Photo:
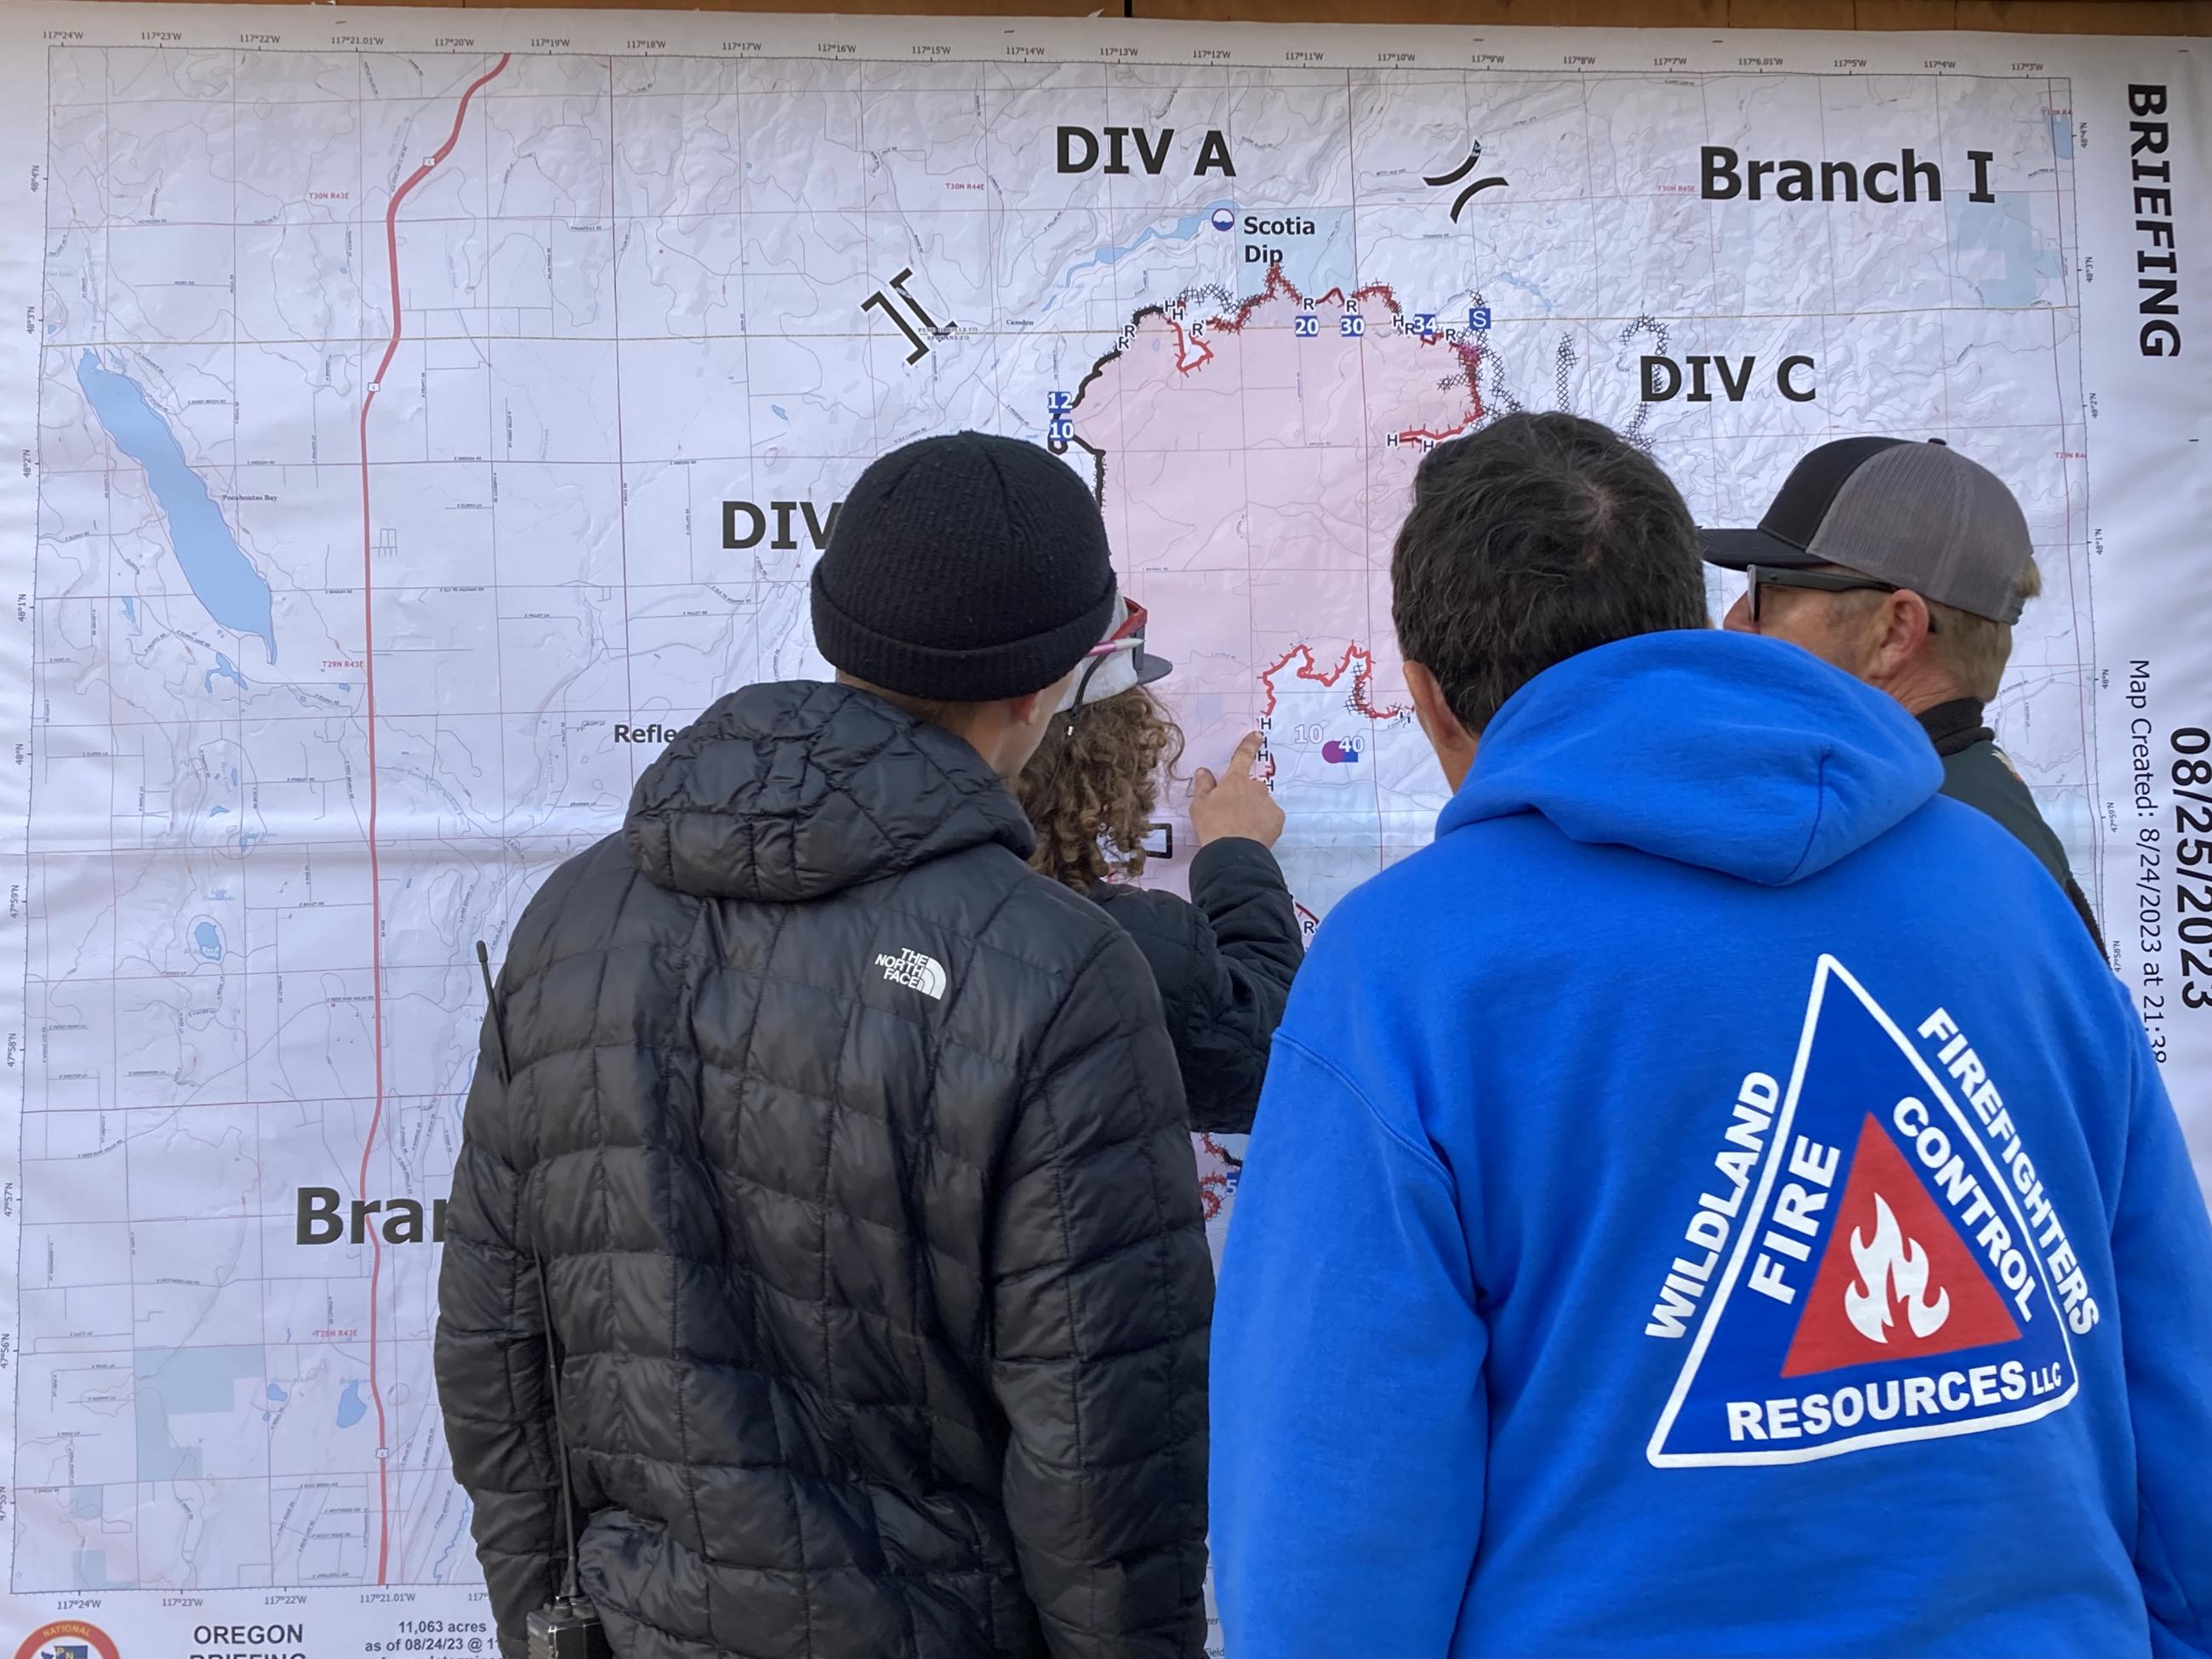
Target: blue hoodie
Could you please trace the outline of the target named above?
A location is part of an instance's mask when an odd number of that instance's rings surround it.
[[[1281,1025],[1226,1248],[1213,1338],[1212,1546],[1231,1659],[1442,1659],[1442,1656],[2166,1656],[2212,1653],[2212,1231],[2142,1029],[2056,882],[1993,820],[1938,795],[1940,763],[1902,708],[1790,645],[1713,631],[1625,640],[1548,670],[1499,711],[1433,842],[1344,900],[1318,933]]]

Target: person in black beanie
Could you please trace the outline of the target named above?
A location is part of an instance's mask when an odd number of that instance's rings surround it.
[[[927,702],[984,704],[1057,688],[1104,634],[1118,594],[1103,521],[1091,493],[1067,465],[1040,447],[1017,441],[965,433],[908,445],[870,465],[848,492],[812,581],[812,618],[819,650],[848,682]],[[1025,750],[1005,773],[1018,772]]]
[[[874,462],[852,488],[812,583],[816,635],[839,681],[758,684],[730,693],[682,732],[639,780],[623,830],[556,871],[516,924],[488,1016],[448,1211],[434,1364],[447,1427],[507,1659],[523,1659],[528,1616],[562,1589],[573,1521],[580,1581],[620,1658],[1197,1659],[1203,1650],[1210,1267],[1175,1054],[1144,956],[1103,909],[1027,867],[1032,830],[1008,788],[1119,602],[1102,520],[1089,491],[1065,465],[1030,444],[966,433],[909,445]],[[574,1498],[564,1507],[552,1392],[557,1387]]]

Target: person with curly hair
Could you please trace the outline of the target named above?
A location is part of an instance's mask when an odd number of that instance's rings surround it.
[[[1015,786],[1037,836],[1031,866],[1098,903],[1135,939],[1157,979],[1188,1096],[1192,1130],[1212,1135],[1249,1133],[1275,1027],[1303,956],[1302,934],[1282,872],[1272,852],[1285,817],[1262,777],[1254,775],[1261,749],[1259,733],[1247,734],[1219,775],[1200,767],[1193,775],[1188,820],[1198,848],[1189,869],[1190,898],[1139,886],[1161,789],[1182,757],[1184,736],[1151,688],[1171,665],[1144,651],[1145,611],[1124,599],[1112,628],[1070,685],[1039,749]]]

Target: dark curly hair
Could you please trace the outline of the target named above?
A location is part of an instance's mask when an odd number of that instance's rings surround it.
[[[1081,893],[1104,881],[1137,878],[1146,861],[1143,844],[1153,819],[1162,781],[1180,762],[1184,739],[1179,726],[1147,687],[1139,687],[1053,718],[1045,739],[1014,784],[1017,795],[1037,835],[1037,845],[1029,862],[1040,872]]]

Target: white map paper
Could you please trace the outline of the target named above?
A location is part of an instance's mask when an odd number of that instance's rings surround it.
[[[1635,434],[1710,522],[1752,523],[1804,448],[1861,431],[1942,437],[2003,475],[2024,502],[2045,576],[1992,721],[2071,852],[2211,1170],[2212,841],[2195,838],[2195,733],[2212,726],[2212,482],[2206,59],[2178,41],[763,18],[102,5],[12,7],[0,21],[0,552],[14,605],[0,617],[1,1030],[6,1553],[0,1651],[484,1652],[488,1616],[430,1382],[438,1228],[481,1010],[473,941],[492,947],[549,868],[617,825],[636,773],[714,696],[746,681],[821,672],[806,631],[805,574],[849,482],[882,449],[963,425],[1051,442],[1101,490],[1127,588],[1146,606],[1197,763],[1264,720],[1296,894],[1310,916],[1428,836],[1443,786],[1411,720],[1389,622],[1388,552],[1423,447],[1506,410],[1570,408]]]

